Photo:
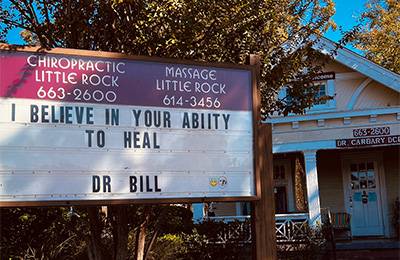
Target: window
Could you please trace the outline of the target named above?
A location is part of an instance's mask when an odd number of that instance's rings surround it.
[[[326,80],[322,81],[315,81],[314,84],[319,86],[319,87],[318,91],[314,94],[317,99],[325,96],[330,96],[334,97],[335,95],[334,84],[334,80]],[[317,102],[310,108],[305,112],[309,113],[313,113],[314,111],[327,110],[331,110],[335,109],[336,105],[336,102],[334,98],[332,99],[324,99]],[[284,88],[279,92],[278,97],[280,99],[286,99],[287,104],[288,103],[292,102],[292,98],[287,94],[287,88]]]
[[[314,84],[319,86],[318,90],[315,95],[315,98],[318,99],[322,98],[323,97],[327,96],[326,85],[325,83],[318,82],[318,83]],[[321,100],[316,102],[315,104],[317,105],[326,104],[327,102],[326,98],[325,100]]]
[[[326,96],[330,96],[334,98],[332,99],[324,99],[317,102],[306,112],[309,113],[315,111],[326,110],[330,110],[335,109],[336,106],[334,84],[334,80],[326,80],[324,81],[318,81],[314,82],[314,84],[319,86],[319,88],[315,95],[316,99]]]
[[[274,181],[285,180],[285,169],[284,165],[275,165],[274,168],[273,177]]]

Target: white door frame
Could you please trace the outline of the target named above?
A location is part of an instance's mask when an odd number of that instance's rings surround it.
[[[344,198],[345,211],[349,213],[351,212],[350,201],[349,202],[350,193],[350,189],[349,176],[347,176],[346,161],[363,159],[368,160],[373,160],[377,162],[378,169],[379,189],[380,200],[381,210],[381,215],[383,227],[383,232],[385,237],[390,237],[389,228],[390,223],[389,220],[389,216],[387,194],[385,178],[385,173],[384,169],[382,152],[373,152],[375,151],[367,152],[348,152],[344,151],[341,155],[341,162],[343,186]]]

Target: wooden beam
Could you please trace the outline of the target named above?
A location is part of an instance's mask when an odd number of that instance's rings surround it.
[[[273,259],[277,259],[276,248],[275,213],[273,187],[273,174],[272,135],[272,128],[271,124],[262,124],[260,110],[261,103],[261,99],[258,86],[260,82],[260,57],[256,55],[250,55],[249,60],[249,64],[255,66],[255,85],[253,88],[253,105],[255,110],[253,119],[254,131],[255,183],[256,194],[259,200],[252,202],[252,225],[253,259],[258,260]]]

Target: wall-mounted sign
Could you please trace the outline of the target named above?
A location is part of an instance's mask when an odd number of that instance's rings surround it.
[[[250,66],[217,66],[200,63],[180,63],[170,60],[135,58],[117,54],[57,49],[46,54],[32,51],[0,51],[0,202],[25,201],[59,201],[137,199],[249,197],[254,195],[252,70]]]
[[[335,72],[322,72],[324,73],[320,73],[315,76],[313,80],[318,81],[328,80],[332,80],[335,79]]]
[[[385,127],[381,127],[363,128],[359,128],[353,129],[353,137],[358,137],[375,136],[390,135],[390,127],[388,126],[383,126]]]
[[[336,147],[352,147],[371,146],[389,144],[389,145],[394,144],[400,144],[400,135],[393,135],[391,136],[385,136],[367,137],[361,138],[341,139],[337,139],[336,142]]]

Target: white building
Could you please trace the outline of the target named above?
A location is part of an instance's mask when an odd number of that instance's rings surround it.
[[[315,223],[321,220],[321,212],[328,210],[332,212],[345,212],[351,215],[351,232],[353,236],[368,236],[393,237],[396,233],[392,219],[396,198],[400,198],[400,76],[372,62],[345,48],[337,50],[337,55],[323,68],[327,79],[316,82],[320,85],[320,95],[331,95],[333,99],[313,106],[303,115],[276,116],[268,120],[273,126],[273,139],[275,195],[275,205],[277,220],[303,218],[311,223]],[[215,203],[212,208],[216,217],[234,217],[248,215],[249,207],[244,203]],[[328,53],[335,48],[335,43],[323,38],[314,48],[323,53]],[[203,205],[199,204],[194,207],[194,219],[201,219],[204,215]]]

